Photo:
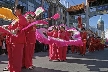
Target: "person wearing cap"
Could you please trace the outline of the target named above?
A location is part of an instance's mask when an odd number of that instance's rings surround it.
[[[80,47],[80,53],[83,57],[85,55],[86,51],[86,47],[87,37],[87,33],[85,29],[86,28],[82,28],[81,31],[83,32],[80,33],[82,40],[83,44],[84,45]]]
[[[58,57],[59,55],[59,60],[62,61],[66,61],[67,48],[67,46],[62,46],[64,47],[58,47],[58,55],[59,53]],[[58,32],[58,38],[65,40],[67,40],[68,42],[69,38],[68,40],[69,37],[67,35],[67,31],[66,31],[64,26],[60,26],[60,30]]]
[[[28,69],[33,69],[33,64],[32,59],[34,52],[36,40],[35,32],[36,30],[36,26],[33,26],[29,27],[26,31],[26,42],[24,47],[23,56],[23,66],[21,67],[26,67]],[[28,14],[26,17],[26,18],[28,22],[28,24],[32,24],[30,23],[34,22],[34,15],[32,14]]]
[[[24,6],[17,5],[16,9],[15,10],[15,14],[18,18],[18,20],[13,21],[8,27],[8,31],[9,29],[12,34],[13,32],[13,35],[10,35],[9,40],[8,40],[10,44],[7,45],[8,52],[9,64],[8,66],[10,66],[6,69],[9,70],[11,71],[9,72],[21,72],[22,62],[23,55],[23,51],[24,45],[26,41],[25,31],[22,31],[23,28],[27,26],[27,21],[25,17],[23,16],[22,15],[24,7]]]

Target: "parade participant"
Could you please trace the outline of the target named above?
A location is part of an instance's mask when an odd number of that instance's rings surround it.
[[[85,28],[80,29],[83,31],[80,33],[82,40],[83,44],[84,45],[80,47],[80,53],[83,57],[85,55],[86,51],[86,47],[87,37],[87,33],[85,29]]]
[[[94,44],[93,45],[95,50],[98,50],[97,46],[98,48],[97,43],[98,41],[96,36],[94,39]]]
[[[51,60],[58,60],[58,53],[57,52],[58,48],[56,44],[54,42],[52,45],[52,49]],[[58,31],[57,27],[53,27],[53,33],[52,37],[57,38],[58,36]]]
[[[90,41],[89,46],[89,52],[94,52],[95,51],[94,44],[94,35],[90,35],[90,39],[89,37]]]
[[[36,30],[36,26],[31,26],[33,27],[29,27],[26,31],[25,34],[26,32],[26,41],[23,52],[23,66],[21,67],[25,67],[24,66],[28,69],[33,69],[34,66],[33,65],[32,59],[34,52],[36,40],[35,32]],[[26,18],[28,22],[28,24],[31,24],[34,20],[34,15],[30,14],[29,13],[26,17]]]
[[[8,39],[9,42],[7,43],[11,43],[7,45],[8,51],[9,65],[8,70],[9,68],[10,72],[21,72],[22,63],[23,51],[24,45],[26,41],[25,32],[21,30],[26,26],[27,26],[27,20],[25,19],[26,18],[21,15],[23,12],[23,8],[25,7],[18,5],[17,6],[15,10],[15,14],[18,18],[19,19],[13,22],[12,22],[11,26],[10,24],[8,28],[11,32],[12,33],[15,35],[11,35]]]
[[[71,31],[69,32],[71,37],[69,38],[72,40],[74,40],[73,33],[74,35],[73,31]],[[76,48],[75,45],[72,45],[71,48],[71,52],[74,53]]]
[[[59,53],[58,57],[59,55],[59,60],[61,61],[65,61],[66,59],[67,50],[67,46],[62,46],[64,47],[58,47],[58,55]],[[67,31],[66,31],[64,26],[60,26],[60,30],[58,32],[58,38],[65,40],[70,40],[68,39],[69,37],[67,35]]]
[[[105,41],[102,37],[101,42],[101,50],[104,50],[105,42]]]
[[[99,50],[101,49],[101,42],[100,37],[97,37],[97,46],[96,50],[100,51]]]
[[[58,60],[58,55],[57,50],[58,48],[54,42],[53,44],[49,45],[49,58],[50,60],[48,61],[57,60]],[[55,26],[53,26],[52,29],[52,31],[48,32],[47,35],[52,37],[57,38],[58,36],[58,28]]]

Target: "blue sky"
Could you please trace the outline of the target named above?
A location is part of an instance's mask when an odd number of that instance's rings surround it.
[[[107,27],[108,29],[108,14],[105,14],[105,15],[100,15],[92,17],[89,21],[89,23],[92,27],[93,26],[97,27],[97,22],[100,17],[101,16],[102,16],[103,21],[104,19],[104,23],[105,31]],[[74,5],[81,4],[83,1],[85,3],[86,0],[61,0],[63,4],[63,1],[69,2],[70,5]]]

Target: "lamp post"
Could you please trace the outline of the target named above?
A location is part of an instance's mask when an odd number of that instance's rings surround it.
[[[89,29],[89,5],[88,0],[86,0],[86,28]]]

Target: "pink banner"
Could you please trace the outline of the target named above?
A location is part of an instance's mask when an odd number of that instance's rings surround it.
[[[55,15],[50,18],[52,18],[56,20],[60,18],[60,14],[58,13],[55,14]]]
[[[43,28],[39,29],[37,29],[36,32],[36,39],[42,43],[47,44],[53,44],[54,43],[59,47],[71,45],[75,45],[78,46],[83,45],[80,35],[81,34],[75,34],[74,37],[75,35],[75,40],[70,40],[68,41],[61,39],[48,36],[48,39],[47,36],[44,35],[43,32],[44,31],[48,32],[47,31],[47,30]]]
[[[43,20],[38,20],[30,24],[26,27],[21,30],[25,30],[30,27],[37,24],[47,24],[49,23]]]
[[[40,42],[45,44],[49,44],[49,42],[47,36],[46,37],[43,33],[43,31],[47,32],[49,31],[43,28],[39,28],[41,29],[36,29],[36,39]]]

